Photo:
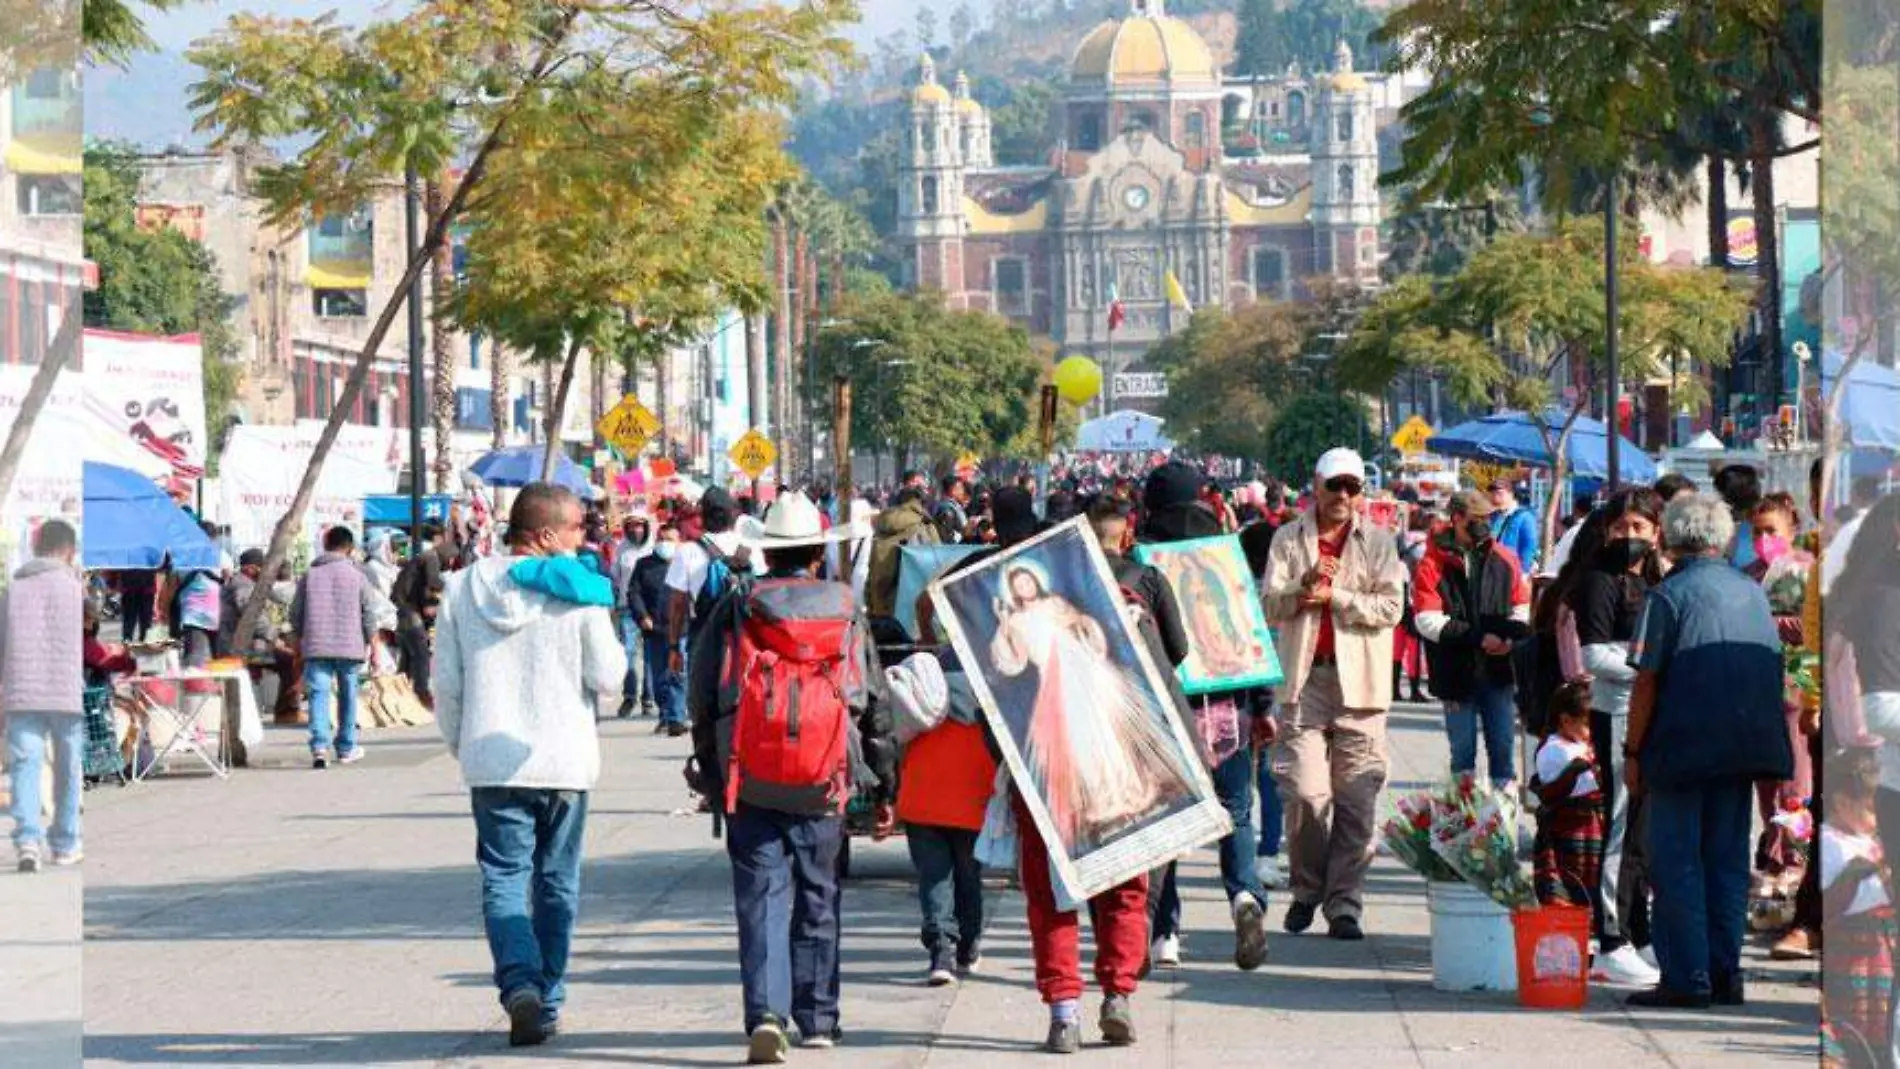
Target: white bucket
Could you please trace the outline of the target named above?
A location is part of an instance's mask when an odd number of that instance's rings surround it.
[[[1516,990],[1515,940],[1510,912],[1464,882],[1431,881],[1429,887],[1431,926],[1430,942],[1434,989],[1453,992],[1486,991],[1510,992]]]

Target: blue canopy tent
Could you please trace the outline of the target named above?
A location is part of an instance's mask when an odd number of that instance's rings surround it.
[[[88,461],[83,466],[83,566],[88,569],[155,569],[170,555],[172,568],[183,570],[217,570],[220,566],[220,551],[194,520],[148,477],[124,468]]]
[[[516,446],[493,451],[476,460],[468,469],[491,487],[521,487],[540,480],[545,452],[543,446]],[[563,454],[557,452],[555,470],[551,481],[589,500],[597,496],[589,481],[586,471]]]
[[[1549,469],[1553,461],[1538,427],[1527,412],[1506,411],[1469,421],[1432,436],[1425,445],[1429,452],[1448,457],[1494,463],[1505,462]],[[1578,416],[1567,444],[1569,474],[1598,479],[1608,478],[1606,425],[1586,416]],[[1619,477],[1626,483],[1652,482],[1658,474],[1654,461],[1637,444],[1621,437]],[[1554,439],[1562,430],[1565,414],[1552,408],[1542,416]]]
[[[404,495],[375,495],[364,498],[364,521],[366,528],[395,526],[407,529],[411,521],[411,497]],[[426,522],[446,524],[453,499],[450,495],[431,495],[423,497],[423,517]]]
[[[1846,432],[1846,445],[1859,450],[1880,450],[1890,453],[1900,453],[1900,371],[1862,359],[1849,372],[1842,394],[1839,418]],[[1846,360],[1838,351],[1824,352],[1822,363],[1822,397],[1829,397]]]

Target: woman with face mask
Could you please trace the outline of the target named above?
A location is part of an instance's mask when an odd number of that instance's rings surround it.
[[[1764,496],[1749,514],[1754,559],[1744,570],[1762,584],[1786,649],[1793,651],[1802,647],[1802,614],[1813,557],[1796,545],[1800,517],[1793,497],[1783,491]],[[1791,898],[1805,871],[1805,851],[1790,831],[1771,822],[1780,811],[1800,808],[1813,791],[1813,763],[1799,729],[1800,708],[1798,691],[1792,682],[1785,689],[1784,705],[1795,756],[1793,779],[1783,782],[1763,781],[1756,784],[1758,808],[1765,829],[1758,840],[1754,866],[1756,881],[1754,898],[1766,900]]]
[[[1593,546],[1580,545],[1572,560],[1581,569],[1567,595],[1585,670],[1591,677],[1592,738],[1602,775],[1608,815],[1596,923],[1600,949],[1592,970],[1593,978],[1609,983],[1651,987],[1661,979],[1653,961],[1645,952],[1649,944],[1647,867],[1642,848],[1640,801],[1623,788],[1620,758],[1627,740],[1629,703],[1636,673],[1628,664],[1629,648],[1649,589],[1662,580],[1663,570],[1659,546],[1662,500],[1648,488],[1630,488],[1616,493],[1602,509],[1601,542]]]

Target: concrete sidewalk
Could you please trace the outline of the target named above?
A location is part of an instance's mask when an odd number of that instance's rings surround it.
[[[297,733],[274,731],[258,755],[264,765],[226,781],[166,779],[89,795],[83,951],[87,1065],[384,1066],[688,1066],[733,1064],[743,1058],[728,867],[706,817],[684,813],[683,741],[652,738],[649,721],[604,723],[606,776],[593,799],[566,1030],[545,1049],[508,1051],[481,931],[472,826],[455,768],[430,732],[372,733],[368,760],[351,768],[310,772]],[[1253,975],[1232,969],[1230,931],[1210,850],[1186,866],[1187,963],[1148,982],[1134,1001],[1142,1043],[1130,1049],[1088,1048],[1083,1059],[1112,1065],[1445,1066],[1794,1066],[1815,1061],[1816,996],[1811,969],[1774,966],[1752,951],[1748,1008],[1721,1014],[1630,1014],[1604,992],[1583,1013],[1529,1013],[1507,996],[1451,996],[1431,990],[1424,884],[1383,858],[1373,872],[1364,944],[1279,934],[1283,900],[1275,900],[1270,964]],[[1034,994],[1022,902],[1000,890],[983,975],[955,989],[924,988],[913,886],[902,844],[860,845],[846,897],[844,1047],[829,1053],[793,1051],[796,1062],[982,1069],[1034,1063],[1047,1020]],[[1409,705],[1393,714],[1394,784],[1436,779],[1446,751],[1436,710]],[[10,1006],[0,1025],[23,1023]]]

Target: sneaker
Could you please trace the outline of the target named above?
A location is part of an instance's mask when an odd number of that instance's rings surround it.
[[[934,954],[931,963],[925,983],[930,987],[944,987],[953,984],[957,981],[957,972],[953,969],[951,960],[946,954]]]
[[[1283,923],[1284,930],[1292,934],[1302,934],[1312,926],[1318,910],[1316,905],[1294,901],[1288,907]]]
[[[1802,961],[1813,960],[1817,955],[1817,947],[1819,940],[1817,934],[1805,928],[1797,927],[1790,930],[1782,937],[1774,943],[1770,951],[1770,959],[1778,961]]]
[[[1136,1032],[1128,997],[1124,995],[1110,995],[1105,998],[1100,1011],[1099,1024],[1105,1041],[1112,1046],[1130,1046],[1136,1043]]]
[[[560,1028],[560,1019],[557,1012],[544,1010],[541,1020],[541,1027],[544,1037],[551,1039],[558,1035]]]
[[[342,765],[349,765],[362,761],[366,754],[365,747],[358,746],[340,755],[337,762]]]
[[[1078,1020],[1053,1019],[1043,1047],[1045,1052],[1053,1054],[1070,1055],[1077,1053],[1081,1045],[1081,1030]]]
[[[1180,937],[1171,935],[1155,940],[1151,948],[1150,959],[1156,967],[1177,968],[1181,962]]]
[[[652,732],[655,737],[666,733],[668,729],[667,723],[663,721],[657,721],[654,726]]]
[[[1712,1005],[1723,1007],[1740,1007],[1746,1004],[1743,976],[1737,974],[1718,974],[1713,978],[1711,996]]]
[[[774,1018],[768,1017],[750,1031],[748,1049],[748,1065],[780,1064],[786,1061],[789,1050],[789,1042],[783,1025]]]
[[[667,736],[676,738],[684,736],[688,734],[690,729],[687,724],[675,722],[666,726],[666,732]]]
[[[316,770],[323,770],[328,768],[330,759],[328,753],[324,751],[315,751],[312,755],[312,768]]]
[[[1267,942],[1265,912],[1263,905],[1251,894],[1241,894],[1235,898],[1232,909],[1236,940],[1234,959],[1237,967],[1244,971],[1256,971],[1267,959]]]
[[[1637,992],[1625,998],[1625,1005],[1634,1008],[1675,1009],[1709,1009],[1713,1003],[1710,993],[1686,993],[1672,991],[1659,986]]]
[[[835,1028],[827,1032],[817,1032],[807,1035],[801,1031],[798,1045],[805,1049],[833,1049],[842,1041],[843,1035],[840,1029]]]
[[[1268,890],[1285,890],[1290,884],[1290,879],[1279,855],[1266,855],[1256,858],[1256,875],[1263,887]]]
[[[1645,963],[1653,969],[1660,971],[1659,963],[1656,952],[1652,944],[1638,949],[1638,954]]]
[[[504,998],[504,1005],[510,1021],[509,1042],[511,1047],[534,1046],[545,1042],[547,1035],[543,1027],[544,1009],[541,995],[531,989],[520,989]]]
[[[1361,941],[1365,939],[1365,934],[1358,918],[1351,916],[1341,916],[1330,919],[1328,927],[1328,936],[1333,939],[1343,941]]]
[[[627,719],[632,717],[637,703],[630,699],[623,699],[617,709],[616,718],[621,719]]]
[[[972,975],[979,972],[982,964],[982,954],[980,946],[973,946],[959,951],[957,958],[957,972],[962,975]]]
[[[52,865],[56,867],[71,867],[79,865],[84,859],[83,850],[76,849],[69,852],[53,851],[51,861]]]
[[[640,715],[644,717],[656,717],[658,713],[657,705],[650,702],[641,705]]]
[[[18,871],[22,873],[37,873],[41,867],[41,849],[36,845],[28,844],[18,847]]]
[[[1660,982],[1660,971],[1647,964],[1633,946],[1626,944],[1606,954],[1600,954],[1593,963],[1590,974],[1591,981],[1613,985],[1649,988],[1656,987]]]

